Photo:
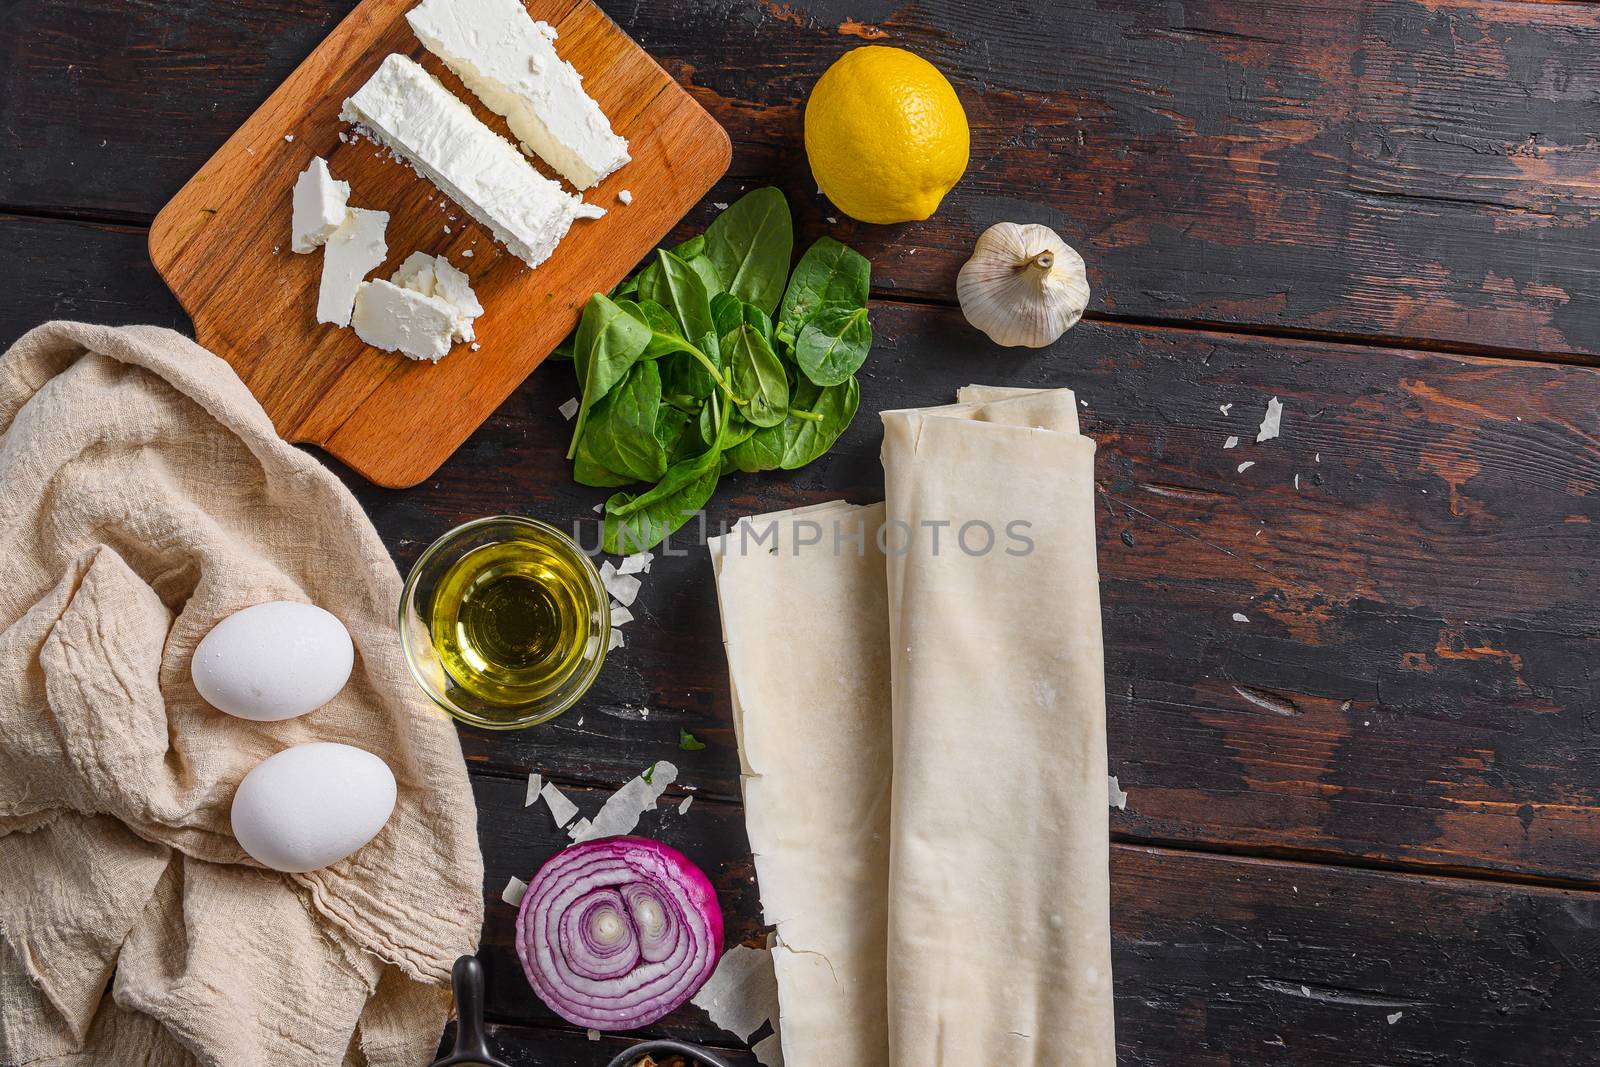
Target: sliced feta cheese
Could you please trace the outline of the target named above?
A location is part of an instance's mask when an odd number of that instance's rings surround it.
[[[308,253],[323,245],[345,219],[350,189],[349,182],[334,179],[325,160],[315,156],[304,172],[299,175],[293,190],[291,250],[298,253]]]
[[[480,122],[470,109],[412,59],[391,53],[364,86],[344,102],[340,117],[397,155],[433,183],[532,268],[546,260],[576,218],[600,218],[605,210],[589,205],[537,172],[512,144]]]
[[[436,361],[449,353],[455,326],[455,309],[445,301],[380,279],[362,283],[357,293],[352,324],[358,336],[368,344],[386,351],[399,351],[412,358]]]
[[[406,14],[416,35],[428,49],[440,58],[489,108],[505,118],[514,136],[580,190],[588,189],[630,161],[627,141],[616,134],[596,101],[583,90],[581,75],[555,52],[556,31],[546,22],[532,20],[521,0],[425,0]]]
[[[388,254],[384,235],[389,219],[387,212],[349,207],[345,219],[327,239],[319,289],[317,321],[342,326],[349,326],[358,289],[366,275],[382,263]]]
[[[467,275],[453,266],[442,256],[431,256],[422,252],[413,252],[390,279],[395,284],[443,301],[452,307],[454,315],[452,334],[454,341],[470,342],[475,339],[473,320],[483,314],[483,308],[472,289]]]

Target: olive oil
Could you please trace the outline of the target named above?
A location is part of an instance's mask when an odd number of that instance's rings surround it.
[[[469,550],[445,572],[434,590],[429,637],[451,679],[477,698],[499,707],[514,708],[538,702],[561,689],[595,660],[597,643],[605,639],[605,600],[589,576],[587,564],[571,545],[529,531],[526,535],[484,544]]]

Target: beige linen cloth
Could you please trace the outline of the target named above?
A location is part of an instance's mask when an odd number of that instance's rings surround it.
[[[1115,1062],[1111,988],[1104,684],[1093,505],[1093,441],[1079,435],[1073,393],[968,387],[954,406],[883,413],[886,503],[864,507],[834,503],[745,520],[712,545],[742,760],[747,821],[777,972],[784,1060],[788,1067],[989,1067],[1108,1067]]]
[[[171,330],[51,323],[30,332],[0,359],[0,896],[0,1064],[247,1067],[426,1064],[446,1018],[450,964],[476,946],[484,906],[473,802],[454,727],[422,700],[404,664],[393,627],[400,586],[394,566],[354,498],[319,463],[282,442],[256,401],[225,363]],[[304,875],[261,870],[230,836],[229,809],[236,784],[262,758],[307,740],[347,742],[382,756],[398,779],[397,808],[377,838],[343,862]],[[344,621],[358,653],[350,684],[328,705],[296,720],[255,724],[210,709],[190,683],[190,654],[219,619],[251,604],[282,599],[317,603]]]

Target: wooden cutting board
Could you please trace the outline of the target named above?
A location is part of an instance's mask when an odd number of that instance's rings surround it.
[[[602,220],[577,221],[551,257],[537,269],[529,269],[430,183],[365,139],[349,135],[337,116],[342,104],[392,51],[415,57],[495,131],[513,140],[503,120],[486,109],[413,35],[403,16],[416,0],[364,0],[158,214],[148,238],[152,261],[194,322],[198,342],[228,361],[255,394],[285,439],[319,445],[377,484],[405,488],[429,476],[570,331],[590,294],[611,289],[726,172],[732,149],[726,131],[590,0],[528,0],[529,13],[558,29],[558,53],[574,65],[618,132],[629,140],[632,161],[583,197],[609,212]],[[351,183],[350,205],[389,211],[388,260],[369,277],[387,277],[414,250],[443,255],[468,274],[485,311],[477,321],[478,351],[460,344],[437,365],[367,347],[351,330],[315,322],[322,253],[296,254],[290,251],[291,190],[299,173],[320,154],[337,178]],[[617,200],[623,188],[634,194],[631,206]]]

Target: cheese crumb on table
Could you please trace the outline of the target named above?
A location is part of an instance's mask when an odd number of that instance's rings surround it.
[[[625,189],[619,191],[618,196],[618,200],[625,205],[630,205],[633,201],[633,195],[631,190]]]

